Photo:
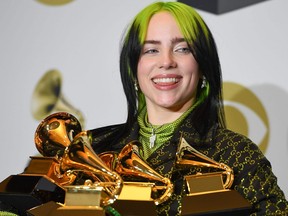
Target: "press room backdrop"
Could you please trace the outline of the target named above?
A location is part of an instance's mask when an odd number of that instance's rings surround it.
[[[29,156],[38,155],[34,142],[34,133],[41,119],[48,114],[45,110],[55,104],[58,97],[63,97],[73,105],[82,116],[81,121],[84,130],[122,122],[126,120],[126,102],[121,86],[118,65],[120,41],[124,30],[137,12],[155,0],[123,0],[119,1],[71,0],[0,0],[0,96],[1,100],[0,111],[0,181],[11,175],[21,173],[29,161]],[[274,172],[278,177],[279,184],[288,196],[288,84],[288,60],[288,24],[288,0],[268,0],[250,6],[218,15],[198,9],[213,32],[218,46],[223,71],[225,102],[229,127],[248,136],[258,144],[272,164]]]

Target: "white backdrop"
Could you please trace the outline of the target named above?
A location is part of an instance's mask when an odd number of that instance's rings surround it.
[[[63,77],[62,92],[70,102],[83,112],[86,120],[86,129],[122,122],[126,120],[126,103],[120,81],[118,66],[120,40],[125,27],[139,10],[155,0],[126,0],[116,1],[75,0],[68,4],[54,6],[42,4],[35,0],[0,0],[0,71],[1,75],[0,84],[1,91],[0,122],[1,147],[0,156],[0,181],[12,174],[17,174],[22,172],[28,161],[30,156],[38,153],[34,144],[34,132],[40,122],[33,118],[31,111],[31,98],[35,87],[41,77],[49,70],[56,69],[60,71]],[[274,172],[278,177],[279,184],[284,191],[287,198],[288,192],[288,120],[287,114],[288,102],[288,71],[287,67],[288,47],[287,39],[288,35],[288,0],[269,0],[246,8],[220,15],[199,11],[213,32],[218,46],[223,72],[224,81],[235,82],[252,91],[261,101],[267,113],[269,120],[269,144],[266,150],[265,154],[272,164]],[[254,126],[249,128],[249,137],[257,143],[262,125],[250,123]]]

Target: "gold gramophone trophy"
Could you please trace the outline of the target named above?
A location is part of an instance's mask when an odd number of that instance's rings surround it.
[[[48,131],[54,129],[58,132],[53,134],[53,140],[57,143],[48,157],[32,157],[28,166],[22,174],[12,175],[5,179],[0,185],[0,200],[8,205],[14,206],[18,210],[20,215],[25,215],[27,210],[34,207],[50,201],[58,203],[64,203],[66,191],[60,184],[56,183],[58,178],[57,170],[59,167],[59,161],[54,157],[59,152],[64,153],[63,148],[69,145],[71,141],[68,136],[61,137],[63,133],[70,130],[76,133],[81,132],[81,127],[78,123],[77,119],[72,118],[67,114],[60,117],[54,116],[51,119],[51,125],[46,127],[46,132],[45,136],[50,136]],[[67,176],[63,175],[62,182],[73,182],[75,178],[74,174]],[[47,152],[50,150],[48,139],[46,143],[43,147],[44,151]],[[62,122],[62,126],[69,125],[67,128],[59,127]]]
[[[80,123],[83,128],[85,125],[85,120],[84,116],[81,111],[71,104],[62,91],[62,85],[63,79],[60,71],[56,70],[57,69],[53,69],[46,72],[40,79],[36,85],[33,92],[31,102],[31,110],[33,117],[37,120],[41,121],[49,115],[53,113],[60,112],[67,112],[75,116]]]
[[[130,142],[123,148],[119,154],[114,152],[105,152],[99,155],[99,156],[107,165],[110,169],[116,171],[124,180],[122,190],[117,199],[112,205],[122,216],[129,215],[145,216],[147,215],[151,216],[156,215],[156,206],[166,201],[171,195],[173,191],[173,185],[169,179],[162,176],[154,170],[141,159],[138,152],[138,141]]]
[[[181,137],[176,156],[176,165],[179,170],[184,170],[192,166],[202,168],[214,168],[221,171],[202,173],[197,173],[193,175],[189,175],[185,176],[186,190],[187,192],[182,201],[182,206],[181,215],[228,215],[249,215],[249,213],[251,206],[237,191],[230,189],[234,180],[233,170],[225,164],[217,162],[198,151],[187,143],[185,139]]]
[[[81,130],[81,126],[77,119],[71,114],[64,112],[58,112],[50,115],[43,120],[36,129],[35,136],[35,143],[38,150],[43,156],[37,157],[32,157],[24,173],[17,175],[1,184],[1,190],[0,197],[6,197],[5,201],[20,210],[23,215],[26,211],[30,215],[39,216],[51,216],[60,216],[71,215],[76,216],[81,215],[90,216],[104,216],[106,212],[102,209],[112,204],[117,198],[121,191],[123,182],[121,177],[115,172],[110,170],[102,160],[96,155],[91,147],[91,137],[89,133]],[[79,176],[85,176],[82,179],[82,185],[74,182],[79,179]],[[32,200],[29,205],[25,204],[28,201]],[[26,195],[25,200],[22,194]],[[49,191],[53,189],[53,193]]]

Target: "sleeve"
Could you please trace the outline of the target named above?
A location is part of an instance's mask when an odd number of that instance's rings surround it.
[[[0,202],[0,216],[16,216],[18,215],[18,211],[13,207],[4,203],[1,200]]]
[[[272,168],[270,163],[263,154],[258,147],[258,146],[248,139],[242,138],[241,146],[235,155],[235,163],[237,168],[235,174],[235,185],[234,189],[238,191],[241,194],[252,204],[253,208],[251,215],[255,216],[258,215],[288,215],[288,203],[283,192],[280,188],[277,183],[277,177],[273,173]],[[244,145],[244,149],[242,145],[242,143]]]

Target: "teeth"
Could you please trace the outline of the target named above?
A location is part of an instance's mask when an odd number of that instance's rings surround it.
[[[175,78],[157,78],[153,79],[153,82],[156,83],[173,83],[171,82],[175,83],[179,82],[179,79]]]

